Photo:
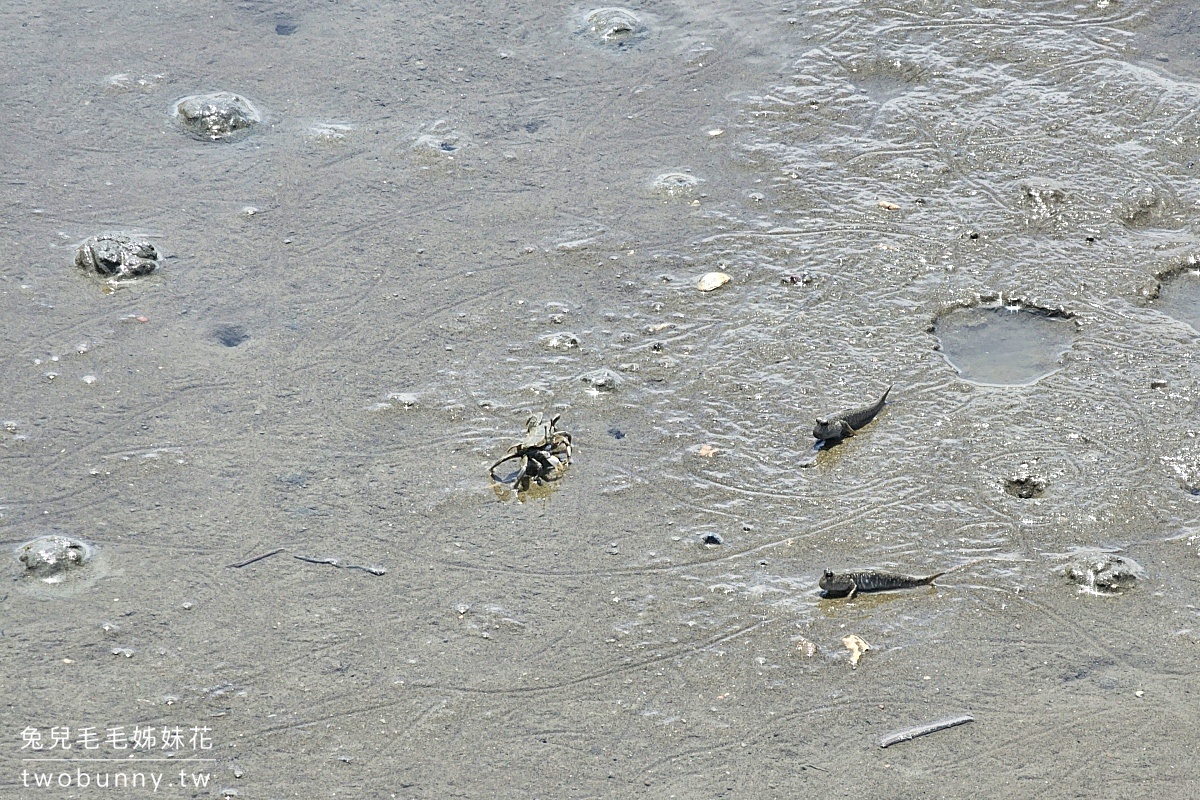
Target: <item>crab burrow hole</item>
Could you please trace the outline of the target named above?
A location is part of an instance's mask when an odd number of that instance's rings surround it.
[[[1173,270],[1161,275],[1153,299],[1153,305],[1164,314],[1189,325],[1193,329],[1200,333],[1200,268],[1191,265],[1190,268]]]
[[[1078,325],[1072,314],[1062,309],[1054,309],[1001,298],[994,301],[950,309],[937,315],[929,330],[938,340],[937,348],[963,379],[976,384],[992,386],[1018,386],[1031,385],[1061,368],[1064,356],[1073,344]]]

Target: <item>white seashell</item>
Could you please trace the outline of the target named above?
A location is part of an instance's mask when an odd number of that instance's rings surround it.
[[[702,276],[697,283],[697,287],[700,291],[707,292],[712,291],[722,286],[731,280],[731,276],[722,272],[711,272]]]

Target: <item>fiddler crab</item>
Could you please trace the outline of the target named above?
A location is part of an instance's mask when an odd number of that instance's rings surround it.
[[[526,424],[526,434],[520,442],[509,449],[506,455],[493,464],[490,469],[491,478],[498,483],[510,485],[512,489],[524,491],[529,488],[531,480],[541,485],[558,480],[563,474],[570,461],[572,450],[572,438],[570,433],[555,430],[560,416],[556,415],[548,420],[540,412],[528,417]],[[508,461],[518,461],[518,470],[511,476],[501,478],[496,475],[496,468]]]

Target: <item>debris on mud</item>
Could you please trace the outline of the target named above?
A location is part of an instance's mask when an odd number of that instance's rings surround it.
[[[234,93],[222,91],[209,94],[195,95],[182,98],[173,105],[173,113],[180,126],[193,137],[205,141],[231,141],[247,133],[262,120],[261,115],[249,100]]]
[[[1103,550],[1092,548],[1083,548],[1065,557],[1067,562],[1055,569],[1080,586],[1080,592],[1097,595],[1119,595],[1132,588],[1144,573],[1143,568],[1131,559]]]
[[[345,564],[334,558],[316,558],[294,554],[293,558],[305,562],[315,564],[332,566],[336,568],[356,570],[363,571],[376,576],[383,576],[387,574],[387,568],[376,565]]]
[[[974,721],[974,716],[967,714],[959,715],[916,725],[885,735],[880,739],[879,746],[885,748],[895,744],[908,741],[932,733],[944,730]]]
[[[64,580],[69,572],[85,565],[93,553],[93,548],[84,542],[62,535],[47,535],[20,546],[17,552],[17,558],[24,566],[27,574],[48,583],[58,583]]]
[[[870,645],[858,635],[852,634],[842,638],[842,643],[850,652],[850,657],[849,662],[852,668],[856,669],[859,662],[864,654],[871,649]]]
[[[581,343],[580,337],[575,333],[563,331],[565,332],[556,332],[542,336],[539,340],[543,346],[552,349],[574,349],[579,347]]]
[[[801,655],[807,658],[811,658],[818,652],[818,648],[816,644],[810,640],[802,636],[796,636],[791,639],[795,644],[797,652]]]
[[[153,244],[145,240],[121,233],[103,233],[89,238],[79,246],[75,256],[75,264],[79,267],[102,276],[118,280],[143,276],[152,273],[159,265],[159,255]]]
[[[1005,491],[1012,496],[1024,499],[1029,499],[1039,497],[1043,495],[1047,486],[1047,481],[1042,477],[1031,472],[1027,463],[1022,463],[1012,475],[1005,479]]]

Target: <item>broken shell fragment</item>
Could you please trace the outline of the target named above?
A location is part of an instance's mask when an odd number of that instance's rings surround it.
[[[711,272],[702,276],[697,283],[697,288],[703,292],[710,292],[726,284],[731,280],[731,276],[723,272]]]
[[[871,646],[863,639],[857,635],[851,634],[842,639],[843,644],[851,653],[849,662],[852,668],[856,668],[863,654],[871,649]]]

